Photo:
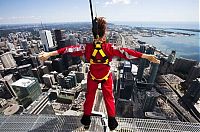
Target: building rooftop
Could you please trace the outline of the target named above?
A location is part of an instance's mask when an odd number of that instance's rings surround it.
[[[17,81],[13,83],[12,82],[12,86],[25,87],[27,87],[34,82],[36,81],[34,80],[23,78],[21,79],[20,79]]]
[[[17,115],[13,116],[0,116],[0,132],[11,131],[25,132],[29,131],[33,132],[38,131],[46,131],[51,132],[56,131],[75,132],[79,132],[83,131],[83,127],[80,122],[81,117],[79,116],[66,116],[44,115],[30,115],[20,116]],[[199,123],[179,122],[175,121],[159,120],[147,119],[125,118],[117,118],[118,121],[121,128],[122,129],[118,132],[198,132],[200,129],[200,125]],[[93,132],[95,131],[99,132],[103,132],[106,128],[105,125],[102,125],[102,118],[100,117],[92,117],[92,123],[90,129],[89,127],[89,131]]]
[[[12,105],[11,105],[4,110],[4,115],[12,115],[16,113],[19,109],[20,108],[18,104],[14,104]]]

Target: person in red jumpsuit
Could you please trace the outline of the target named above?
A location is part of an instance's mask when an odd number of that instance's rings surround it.
[[[117,47],[114,46],[110,43],[106,43],[106,37],[105,35],[107,27],[106,26],[107,24],[104,18],[100,17],[96,19],[97,25],[97,29],[92,28],[94,29],[92,30],[94,37],[94,42],[92,43],[85,44],[81,44],[74,46],[70,46],[62,48],[56,51],[50,52],[44,52],[39,55],[40,59],[45,60],[49,58],[50,56],[54,56],[59,54],[63,54],[67,53],[72,55],[73,56],[82,56],[84,55],[87,61],[90,62],[90,66],[89,71],[87,77],[87,86],[86,99],[84,105],[84,113],[82,117],[81,122],[85,127],[85,128],[89,128],[90,122],[91,124],[91,118],[90,120],[94,100],[95,98],[95,94],[99,83],[101,83],[103,96],[104,99],[108,117],[108,125],[110,129],[110,130],[114,130],[118,125],[118,123],[115,118],[116,114],[115,109],[115,103],[113,93],[113,84],[112,75],[110,71],[109,61],[110,62],[111,62],[113,57],[116,56],[128,60],[136,58],[145,58],[154,63],[159,63],[159,62],[154,55],[149,55],[138,52],[127,48]]]

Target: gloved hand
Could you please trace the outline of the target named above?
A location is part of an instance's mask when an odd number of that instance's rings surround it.
[[[142,58],[148,59],[149,61],[153,63],[157,63],[160,64],[160,60],[157,59],[155,55],[144,54],[143,53]]]
[[[39,57],[40,60],[44,61],[48,59],[51,55],[50,52],[41,52],[38,57]]]

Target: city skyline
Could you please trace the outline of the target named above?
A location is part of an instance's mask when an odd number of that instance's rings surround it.
[[[143,22],[199,22],[199,0],[170,0],[166,1],[156,0],[151,1],[147,0],[93,0],[94,6],[94,11],[96,10],[98,16],[104,16],[110,22],[116,21]],[[34,23],[38,23],[42,22],[46,23],[59,22],[90,22],[90,13],[88,0],[75,0],[71,1],[63,0],[56,1],[52,0],[45,1],[33,0],[28,0],[13,1],[9,0],[3,1],[5,0],[0,0],[0,24],[13,24]]]
[[[5,0],[7,1],[0,0],[0,114],[0,131],[70,131],[109,131],[116,117],[120,130],[118,131],[142,131],[146,132],[153,131],[198,131],[200,126],[200,47],[199,43],[200,35],[199,22],[193,22],[198,20],[198,6],[196,0],[182,0],[180,6],[180,0],[147,0],[92,0],[96,5],[98,16],[105,16],[108,22],[105,32],[106,41],[99,39],[96,40],[93,33],[88,0],[39,0]],[[91,125],[84,126],[84,117],[90,118],[89,114],[92,114]]]

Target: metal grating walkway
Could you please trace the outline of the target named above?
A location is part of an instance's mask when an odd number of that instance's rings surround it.
[[[30,116],[26,115],[24,116],[0,116],[0,132],[26,132],[30,131],[31,132],[56,132],[60,131],[65,132],[79,132],[84,131],[82,126],[80,122],[81,117],[73,116],[65,116],[43,115],[32,115]],[[120,125],[121,129],[119,132],[200,132],[200,124],[198,123],[179,122],[163,120],[142,119],[124,118],[117,118],[118,121]],[[89,131],[94,132],[103,132],[104,130],[104,126],[102,126],[102,121],[100,117],[92,117],[92,124],[89,130]]]

